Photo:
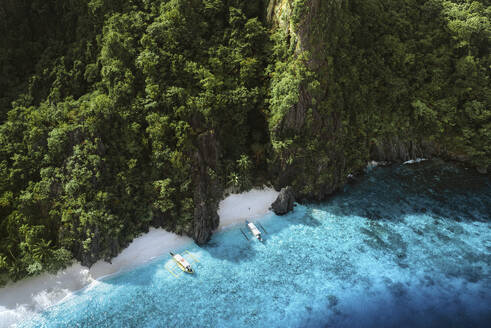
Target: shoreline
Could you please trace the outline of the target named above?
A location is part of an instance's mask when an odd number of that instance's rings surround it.
[[[98,283],[103,283],[104,278],[139,266],[163,256],[170,251],[193,242],[190,237],[177,235],[160,228],[152,228],[148,231],[135,238],[119,255],[112,259],[111,263],[101,260],[97,262],[90,268],[82,266],[79,262],[75,262],[69,267],[54,274],[46,273],[15,282],[11,282],[0,288],[0,328],[11,327],[39,312],[64,301],[75,293]],[[239,225],[246,220],[254,221],[271,212],[270,205],[277,197],[279,192],[269,187],[263,187],[262,189],[254,188],[248,191],[236,194],[229,194],[220,202],[217,212],[220,218],[220,223],[214,233]],[[386,163],[372,161],[367,164],[365,171],[369,171],[378,166],[382,166]],[[404,165],[418,163],[425,160],[419,158],[399,164]]]
[[[101,260],[97,262],[90,268],[83,266],[78,262],[74,262],[71,266],[59,271],[55,274],[47,273],[10,283],[0,288],[0,328],[12,327],[35,314],[64,301],[77,292],[86,288],[90,288],[94,284],[103,283],[104,278],[149,262],[164,255],[172,250],[193,242],[190,237],[177,235],[160,228],[152,228],[148,231],[135,238],[119,255],[112,259],[111,263]],[[242,193],[229,195],[220,202],[218,212],[220,219],[219,227],[214,232],[218,232],[241,223],[248,219],[256,220],[268,213],[271,203],[276,199],[278,192],[271,188],[255,189]]]
[[[279,193],[279,192],[272,188],[266,187],[262,189],[252,189],[246,192],[235,194],[230,194],[220,202],[218,211],[217,212],[220,218],[220,222],[218,227],[215,231],[220,231],[227,228],[244,222],[248,219],[253,221],[261,217],[270,212],[270,206],[276,199]]]

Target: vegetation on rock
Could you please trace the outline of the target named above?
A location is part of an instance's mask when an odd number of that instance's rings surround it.
[[[486,168],[491,164],[491,94],[489,69],[491,62],[490,42],[491,38],[491,7],[482,1],[458,1],[424,0],[398,1],[356,0],[346,1],[296,0],[292,1],[277,1],[269,10],[275,10],[277,30],[275,40],[268,118],[275,158],[271,167],[279,185],[292,184],[300,197],[321,199],[346,182],[347,175],[363,168],[369,159],[386,160],[402,160],[433,155],[465,161]]]
[[[491,165],[490,65],[491,7],[484,1],[444,0],[327,0],[88,0],[7,0],[0,7],[0,201],[0,280],[17,279],[47,270],[55,271],[76,259],[87,265],[117,255],[135,236],[153,225],[191,236],[204,243],[217,225],[216,208],[224,188],[245,189],[256,183],[255,178],[272,180],[277,186],[292,185],[299,197],[322,199],[345,182],[347,174],[361,169],[370,158],[402,160],[412,156],[440,156],[459,159],[481,168]]]

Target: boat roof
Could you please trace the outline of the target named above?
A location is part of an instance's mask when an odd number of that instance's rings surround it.
[[[261,234],[261,233],[255,225],[251,222],[250,223],[249,221],[248,226],[253,234],[256,236]]]
[[[187,262],[180,254],[177,254],[173,255],[174,259],[184,266],[186,266],[184,267],[190,266],[189,262]]]

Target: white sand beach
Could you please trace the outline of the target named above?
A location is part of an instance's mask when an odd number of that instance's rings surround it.
[[[100,261],[94,264],[90,269],[77,263],[55,274],[44,274],[9,284],[0,289],[0,328],[11,327],[33,315],[69,297],[76,291],[91,285],[101,283],[96,279],[145,263],[170,251],[192,242],[191,238],[177,235],[162,229],[151,228],[148,232],[134,239],[131,244],[109,263],[104,261]],[[271,188],[255,189],[239,194],[231,194],[219,203],[220,224],[218,230],[243,222],[247,219],[253,220],[267,213],[272,202],[276,199],[278,192]]]

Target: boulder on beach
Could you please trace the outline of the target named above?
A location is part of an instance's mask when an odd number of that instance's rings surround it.
[[[293,191],[291,187],[287,187],[281,189],[279,194],[276,200],[272,203],[271,207],[275,214],[279,215],[283,215],[289,213],[287,212],[293,211],[294,205],[295,200]]]

